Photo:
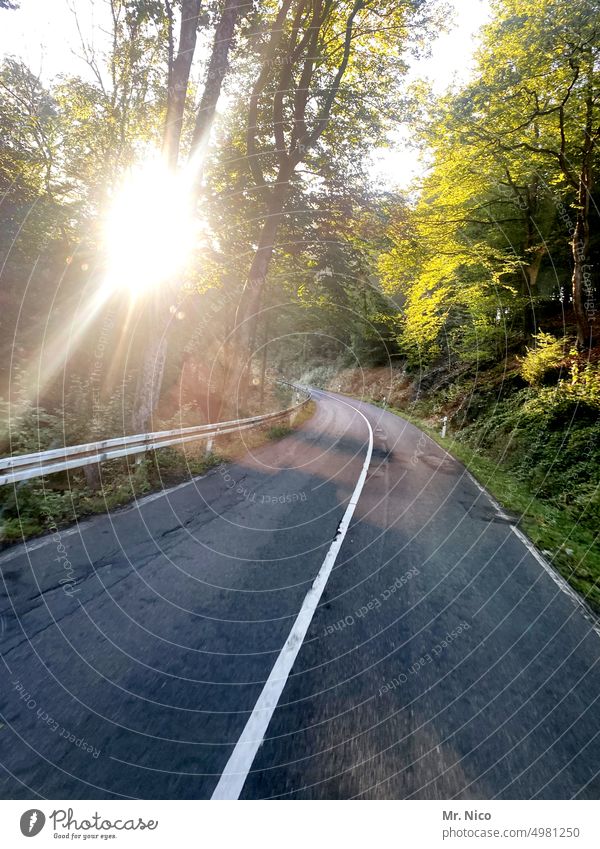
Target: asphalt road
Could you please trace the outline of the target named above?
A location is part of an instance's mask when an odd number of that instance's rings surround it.
[[[333,544],[342,544],[303,640],[296,640],[295,659],[256,755],[251,757],[241,792],[243,798],[370,798],[461,799],[598,798],[600,762],[600,636],[575,600],[556,582],[464,468],[409,423],[369,405],[317,392],[317,414],[294,434],[170,492],[1,556],[0,639],[0,797],[5,798],[211,798],[254,710]],[[368,475],[345,537],[339,530],[367,456],[371,429],[374,441]]]

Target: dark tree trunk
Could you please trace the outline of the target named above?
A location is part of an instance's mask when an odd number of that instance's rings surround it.
[[[585,304],[591,290],[592,270],[590,262],[590,239],[589,216],[590,199],[592,188],[592,177],[591,152],[585,156],[580,179],[576,222],[571,245],[573,258],[572,295],[577,329],[577,349],[582,351],[588,348],[592,341],[592,329],[587,314]]]
[[[172,32],[172,7],[170,2],[165,2],[169,23],[170,40],[167,106],[163,135],[163,152],[170,167],[173,171],[177,168],[189,76],[195,50],[201,0],[182,0],[180,31],[177,56],[173,59]],[[149,340],[144,349],[134,400],[132,423],[135,432],[145,432],[150,428],[152,415],[160,396],[167,352],[166,330],[168,322],[167,286],[165,291],[158,293],[154,314],[147,317],[147,331]]]
[[[188,83],[196,45],[198,22],[201,5],[201,0],[182,0],[180,33],[177,53],[169,70],[169,85],[164,132],[163,149],[169,164],[172,168],[176,168],[178,161]]]
[[[90,491],[97,492],[101,487],[101,479],[100,464],[94,463],[95,464],[84,466],[84,473],[87,487]]]
[[[255,334],[265,280],[272,260],[276,239],[282,216],[287,194],[289,175],[280,170],[277,181],[270,200],[266,217],[247,280],[242,293],[236,314],[234,344],[232,386],[234,390],[238,408],[245,408],[247,399],[248,379],[253,354],[252,343]]]
[[[577,329],[577,347],[580,352],[592,347],[592,327],[586,310],[585,301],[592,295],[592,269],[590,261],[590,229],[589,218],[591,194],[593,189],[594,157],[597,134],[593,127],[595,103],[594,93],[589,83],[586,98],[586,115],[582,153],[581,166],[577,182],[570,180],[577,188],[577,202],[576,221],[571,244],[573,260],[572,297]]]
[[[223,81],[229,68],[229,55],[234,42],[235,27],[239,18],[243,11],[251,7],[251,3],[246,0],[225,0],[222,13],[216,27],[209,64],[207,71],[203,93],[199,106],[193,134],[190,155],[191,160],[201,162],[202,157],[208,141],[221,91]]]

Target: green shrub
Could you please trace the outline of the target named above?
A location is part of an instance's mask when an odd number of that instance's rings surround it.
[[[540,386],[549,373],[559,369],[565,356],[567,342],[565,338],[557,339],[550,334],[541,331],[533,337],[536,343],[534,348],[527,348],[527,354],[519,360],[521,364],[521,373],[523,377],[531,386]]]
[[[576,360],[571,367],[571,379],[570,383],[561,384],[561,390],[570,397],[581,401],[588,405],[596,408],[600,408],[600,367],[587,362],[582,369]]]
[[[592,531],[598,524],[598,496],[597,489],[600,484],[600,410],[589,399],[581,400],[575,393],[572,382],[562,381],[557,387],[521,390],[489,407],[476,421],[458,432],[457,440],[481,451],[527,485],[533,494],[568,512]],[[584,391],[589,394],[589,387]]]
[[[288,435],[292,432],[292,428],[288,425],[275,425],[268,430],[267,434],[269,439],[276,440],[284,437]]]
[[[17,519],[13,518],[3,520],[0,524],[0,541],[5,542],[15,542],[42,533],[45,528],[34,519],[26,518]]]

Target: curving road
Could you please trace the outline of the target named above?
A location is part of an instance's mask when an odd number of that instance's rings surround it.
[[[292,435],[190,483],[1,556],[0,791],[1,798],[373,798],[460,799],[599,798],[600,730],[598,719],[600,640],[594,621],[460,465],[410,423],[369,405],[318,391],[316,416]]]

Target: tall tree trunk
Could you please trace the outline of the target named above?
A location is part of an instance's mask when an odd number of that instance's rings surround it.
[[[581,352],[591,345],[592,330],[586,311],[585,302],[592,284],[592,268],[590,262],[590,241],[589,212],[593,178],[592,169],[592,150],[585,153],[580,177],[576,223],[571,244],[573,259],[572,294],[577,330],[577,347]]]
[[[265,386],[266,374],[268,359],[268,349],[270,326],[270,319],[271,313],[267,311],[264,326],[263,341],[262,356],[260,380],[260,401],[261,413],[264,404]]]
[[[525,336],[529,337],[532,333],[536,332],[535,308],[534,299],[537,294],[537,283],[543,258],[547,250],[546,245],[540,245],[530,249],[529,254],[533,256],[530,262],[523,270],[523,296],[526,302],[524,310],[523,323]]]
[[[242,12],[250,8],[252,4],[245,0],[225,0],[223,9],[215,31],[211,54],[205,80],[204,88],[198,111],[192,138],[190,154],[190,160],[200,169],[201,162],[208,142],[223,82],[229,67],[229,55],[234,42],[235,27]]]
[[[198,21],[202,0],[182,0],[180,31],[177,55],[173,60],[172,33],[172,6],[170,0],[165,0],[165,6],[169,20],[170,45],[167,105],[163,135],[163,153],[170,168],[175,172],[178,163],[184,112],[190,73],[196,45]],[[145,432],[151,427],[152,414],[160,396],[167,353],[168,300],[170,296],[170,286],[157,293],[153,313],[148,315],[147,330],[149,340],[144,348],[134,399],[132,421],[134,432]]]
[[[252,3],[248,0],[225,0],[222,12],[216,27],[202,96],[198,109],[188,161],[192,169],[196,197],[199,192],[201,183],[203,160],[209,140],[224,79],[229,69],[229,56],[234,43],[235,28],[241,15],[252,8]],[[232,341],[228,336],[223,345],[225,360],[224,374],[221,398],[219,406],[219,419],[227,407],[227,400],[229,385],[229,349]]]
[[[166,326],[161,334],[158,327],[152,334],[151,338],[145,348],[142,365],[138,377],[132,422],[135,433],[143,433],[152,430],[152,415],[158,403],[163,380],[167,351]]]
[[[238,408],[245,408],[247,400],[248,382],[253,352],[252,345],[259,313],[264,283],[272,260],[277,234],[281,221],[288,190],[289,173],[281,168],[277,180],[273,188],[262,230],[246,283],[242,292],[235,319],[233,364],[228,383],[234,391]]]
[[[197,186],[201,169],[202,154],[208,141],[223,81],[228,69],[228,57],[232,46],[236,23],[242,11],[250,6],[247,0],[225,0],[223,10],[215,30],[212,51],[199,110],[195,125],[190,153],[190,161],[196,170],[194,178]],[[196,34],[201,2],[197,0],[183,0],[180,38],[177,57],[174,61],[170,76],[169,96],[164,135],[164,150],[172,167],[177,167],[189,75],[196,43]],[[152,412],[160,397],[167,351],[166,331],[161,332],[166,325],[168,313],[168,303],[164,296],[159,296],[158,319],[150,332],[151,340],[146,348],[137,386],[134,417],[134,425],[138,431],[145,431],[149,426]]]
[[[177,54],[169,70],[169,84],[163,141],[163,150],[169,164],[173,169],[177,167],[189,77],[195,50],[197,37],[198,21],[201,5],[201,0],[182,0],[180,31]],[[168,15],[171,15],[171,4],[167,2]]]

